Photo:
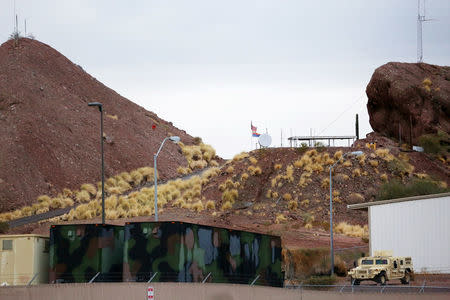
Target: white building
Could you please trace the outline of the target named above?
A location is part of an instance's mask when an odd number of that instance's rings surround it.
[[[428,272],[433,273],[450,273],[450,193],[403,198],[349,205],[348,209],[361,209],[368,210],[369,230],[369,246],[371,256],[376,250],[391,250],[394,256],[411,256],[416,273]]]

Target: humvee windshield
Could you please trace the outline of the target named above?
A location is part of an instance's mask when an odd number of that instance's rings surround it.
[[[383,265],[388,264],[387,260],[385,259],[377,259],[376,262],[377,265]]]
[[[365,259],[361,261],[361,265],[373,265],[374,261],[373,260]]]

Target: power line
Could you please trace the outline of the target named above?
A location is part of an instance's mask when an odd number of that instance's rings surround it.
[[[320,131],[318,135],[320,135],[325,131],[338,120],[348,111],[352,108],[353,108],[354,105],[362,100],[364,96],[362,95],[355,101],[346,109],[342,112],[331,122],[321,131]]]

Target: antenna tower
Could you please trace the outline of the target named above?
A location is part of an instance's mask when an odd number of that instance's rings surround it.
[[[422,0],[418,0],[418,7],[417,28],[417,60],[419,63],[423,62],[423,54],[422,33],[422,23],[427,22],[425,21],[430,21],[433,19],[426,19],[425,14],[426,13],[425,2],[427,0],[423,0],[423,6],[422,4]]]

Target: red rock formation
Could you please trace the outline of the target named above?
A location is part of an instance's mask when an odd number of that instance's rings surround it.
[[[410,142],[410,131],[413,143],[417,143],[418,136],[429,133],[435,133],[439,130],[450,133],[450,67],[431,65],[423,63],[401,63],[391,62],[376,69],[366,89],[368,100],[367,106],[370,118],[370,123],[374,131],[388,137],[398,139],[401,134],[402,141]]]
[[[128,171],[140,167],[153,165],[153,155],[162,140],[169,135],[179,135],[185,144],[191,144],[193,139],[184,131],[176,128],[169,122],[162,120],[152,113],[124,98],[89,75],[79,66],[74,64],[61,54],[47,45],[37,41],[28,39],[20,39],[17,47],[12,40],[0,45],[0,212],[35,202],[36,197],[41,194],[55,195],[65,187],[74,189],[86,182],[96,182],[100,180],[100,130],[99,113],[96,108],[88,107],[88,102],[98,101],[104,104],[105,162],[106,177],[124,171]],[[187,164],[178,146],[168,142],[157,160],[161,178],[174,177],[178,166]],[[152,130],[152,124],[157,124],[156,129]]]

